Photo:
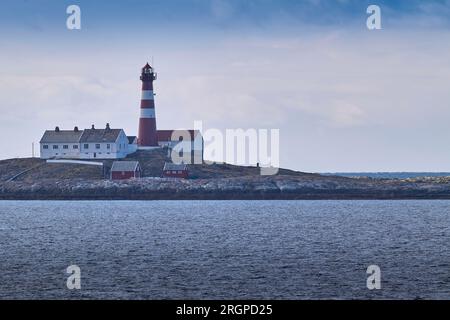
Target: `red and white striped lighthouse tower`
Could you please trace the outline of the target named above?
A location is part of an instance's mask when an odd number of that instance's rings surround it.
[[[157,76],[152,67],[147,63],[142,69],[141,77],[140,78],[142,82],[142,94],[140,111],[140,115],[138,137],[138,145],[141,147],[158,147],[156,124],[155,110],[153,86],[153,81],[156,80]]]

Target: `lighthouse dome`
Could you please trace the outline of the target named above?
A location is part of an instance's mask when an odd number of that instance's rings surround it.
[[[148,70],[152,70],[153,68],[148,64],[150,63],[146,63],[146,64],[142,69],[143,71]]]

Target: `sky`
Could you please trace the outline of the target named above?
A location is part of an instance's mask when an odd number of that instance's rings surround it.
[[[280,163],[282,167],[309,172],[414,171],[450,171],[449,123],[450,114],[450,1],[424,1],[412,0],[390,1],[340,0],[130,0],[124,1],[2,0],[0,10],[0,159],[31,156],[31,144],[39,142],[44,130],[58,126],[64,129],[79,128],[103,127],[107,122],[131,135],[137,134],[140,93],[139,69],[148,61],[153,63],[159,76],[155,84],[157,129],[193,128],[194,121],[201,120],[205,129],[280,129]],[[367,30],[367,7],[372,4],[381,6],[382,30]],[[81,30],[68,30],[66,8],[74,3],[81,8]]]

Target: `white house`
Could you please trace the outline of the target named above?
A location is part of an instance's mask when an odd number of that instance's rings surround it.
[[[46,130],[40,142],[40,156],[42,159],[61,158],[75,159],[79,158],[80,146],[79,141],[83,132],[76,127],[72,130],[61,130],[57,126],[54,131]]]
[[[135,153],[138,149],[138,138],[135,136],[128,136],[128,139],[129,153]]]
[[[84,131],[80,138],[80,159],[116,159],[125,158],[129,153],[129,141],[123,129],[111,129],[107,123],[106,129],[96,129],[93,127]]]
[[[125,158],[128,154],[136,152],[137,146],[136,139],[128,138],[123,129],[113,129],[107,124],[105,129],[95,129],[93,125],[91,129],[80,130],[76,127],[72,130],[60,130],[57,126],[55,130],[46,130],[40,142],[40,157],[43,159],[101,159],[116,159]]]

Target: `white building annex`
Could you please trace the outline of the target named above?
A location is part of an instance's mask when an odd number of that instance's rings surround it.
[[[60,130],[57,126],[55,130],[46,130],[40,142],[40,157],[43,159],[118,159],[125,158],[128,154],[133,153],[137,150],[137,141],[136,137],[127,137],[123,129],[111,129],[108,123],[105,129],[96,129],[93,125],[91,129],[80,130],[76,127],[72,130]]]

